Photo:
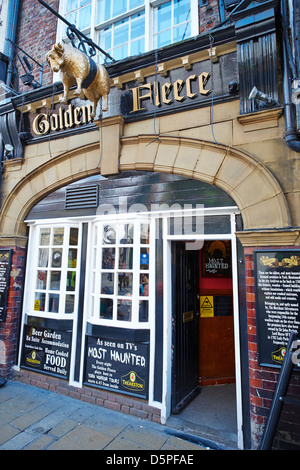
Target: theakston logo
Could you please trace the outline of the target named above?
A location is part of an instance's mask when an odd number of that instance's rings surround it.
[[[281,347],[281,348],[273,352],[272,353],[272,360],[275,362],[282,364],[286,351],[286,347]]]
[[[35,350],[30,353],[30,354],[26,356],[26,363],[31,366],[34,367],[40,367],[42,363],[42,360],[40,356],[39,356]]]
[[[145,389],[145,381],[138,376],[139,375],[132,371],[121,377],[121,383],[123,387],[129,390],[133,391],[144,391]]]

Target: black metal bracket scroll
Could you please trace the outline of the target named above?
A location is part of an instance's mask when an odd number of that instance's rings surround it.
[[[296,339],[297,334],[295,331],[291,331],[290,336],[285,355],[281,368],[271,406],[268,420],[260,446],[260,450],[270,450],[272,445],[284,402],[288,403],[292,403],[295,405],[300,406],[300,401],[296,400],[292,400],[286,397],[287,392],[291,377],[294,365],[292,360],[293,350],[293,344]]]
[[[51,7],[46,3],[42,0],[38,0],[40,4],[41,4],[46,8],[59,19],[65,23],[68,26],[67,31],[67,35],[71,42],[73,46],[83,51],[87,55],[91,57],[96,56],[96,49],[104,55],[109,59],[114,62],[115,60],[106,52],[96,44],[89,38],[87,36],[77,29],[75,25],[73,25],[64,18]],[[80,42],[76,46],[76,38]]]

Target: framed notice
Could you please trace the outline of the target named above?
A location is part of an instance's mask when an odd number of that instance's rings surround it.
[[[71,332],[41,328],[37,326],[25,325],[24,330],[23,350],[22,351],[21,367],[52,375],[58,376],[62,378],[68,379],[70,367],[71,345]]]
[[[12,249],[8,250],[0,250],[0,322],[5,322],[6,318],[7,304],[9,288],[10,276],[11,263],[12,255]]]
[[[300,314],[299,310],[300,302],[300,250],[284,250],[272,251],[267,250],[263,251],[254,251],[255,284],[258,349],[259,365],[280,366],[283,361],[291,330],[300,333]]]
[[[98,387],[121,393],[137,396],[143,398],[147,398],[148,394],[149,366],[149,343],[132,341],[128,341],[105,338],[102,337],[86,336],[85,377],[85,383],[89,385]]]

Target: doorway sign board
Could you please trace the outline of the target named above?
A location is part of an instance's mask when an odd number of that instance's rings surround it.
[[[12,249],[6,250],[1,249],[0,252],[0,322],[5,322],[6,318],[7,303],[8,297],[9,287],[10,275],[12,255]]]
[[[286,346],[288,342],[291,330],[300,333],[300,250],[279,250],[275,251],[269,250],[261,251],[254,251],[255,288],[258,342],[259,364],[277,367],[282,365],[286,351]]]

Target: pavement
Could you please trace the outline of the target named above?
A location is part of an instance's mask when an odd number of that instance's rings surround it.
[[[184,434],[160,424],[140,419],[134,416],[122,414],[99,406],[87,403],[62,395],[13,380],[0,387],[0,450],[93,450],[116,451],[136,451],[150,451],[178,453],[184,455],[188,453],[199,455],[196,451],[203,450],[216,450],[194,436]]]

